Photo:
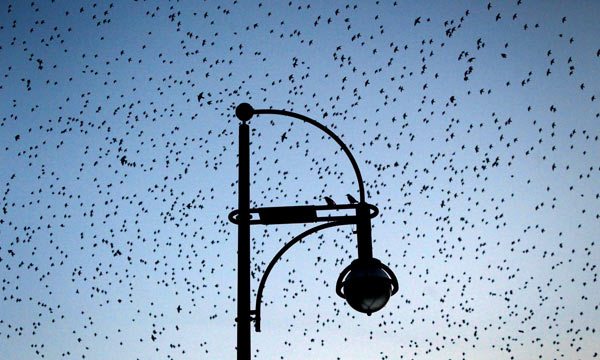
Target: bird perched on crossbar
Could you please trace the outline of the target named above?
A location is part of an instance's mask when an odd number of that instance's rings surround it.
[[[346,195],[348,199],[348,200],[351,204],[358,203],[358,202],[352,195],[348,194],[346,194]]]

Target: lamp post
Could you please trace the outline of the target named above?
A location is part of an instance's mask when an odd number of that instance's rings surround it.
[[[239,126],[239,150],[238,209],[229,213],[229,220],[238,226],[238,259],[237,328],[237,360],[247,360],[251,359],[251,322],[254,321],[255,331],[260,332],[262,293],[267,279],[274,265],[289,248],[308,235],[327,228],[345,225],[356,225],[358,258],[343,270],[339,276],[336,285],[336,293],[347,301],[352,308],[368,315],[381,309],[398,290],[398,282],[391,269],[372,256],[371,219],[378,214],[378,209],[373,205],[366,203],[364,186],[359,168],[348,148],[337,135],[323,125],[310,118],[290,111],[271,109],[254,109],[247,103],[238,104],[235,112],[237,117],[242,122]],[[250,190],[249,127],[247,123],[255,114],[271,114],[300,119],[322,130],[338,143],[352,164],[358,182],[360,202],[348,204],[293,206],[250,208]],[[292,224],[293,223],[323,223],[301,233],[282,247],[268,265],[261,279],[257,293],[255,308],[251,311],[250,268],[250,225]],[[355,215],[325,216],[318,216],[317,210],[342,210],[351,209],[355,210]]]

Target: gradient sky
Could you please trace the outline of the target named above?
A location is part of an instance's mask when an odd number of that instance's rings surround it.
[[[355,312],[334,293],[338,274],[357,256],[352,226],[324,230],[293,247],[273,269],[263,295],[262,332],[251,335],[255,359],[591,359],[600,353],[599,330],[600,137],[600,3],[593,1],[397,1],[280,1],[125,1],[114,2],[14,1],[0,4],[0,318],[0,359],[235,359],[236,227],[226,217],[237,205],[237,104],[247,102],[258,108],[286,109],[312,117],[332,129],[350,147],[361,169],[370,202],[379,207],[380,215],[373,220],[374,255],[395,270],[401,287],[385,308],[369,317]],[[349,161],[332,140],[307,124],[287,118],[264,115],[251,119],[251,198],[253,207],[325,203],[324,195],[345,204],[348,192],[358,198],[358,187]],[[307,227],[303,225],[252,227],[252,287],[255,292],[262,273],[279,248]]]

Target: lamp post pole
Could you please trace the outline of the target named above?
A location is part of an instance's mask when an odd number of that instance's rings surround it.
[[[251,294],[250,283],[250,185],[249,138],[249,127],[244,120],[239,126],[239,160],[238,169],[239,173],[238,186],[238,208],[239,212],[238,221],[238,267],[237,271],[238,275],[237,304],[237,360],[249,360],[251,355],[251,339],[250,298]]]

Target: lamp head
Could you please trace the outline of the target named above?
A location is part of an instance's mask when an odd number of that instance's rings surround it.
[[[378,260],[374,258],[360,258],[355,260],[347,267],[342,272],[337,280],[336,291],[339,296],[345,299],[351,307],[360,312],[365,313],[370,316],[374,312],[381,310],[387,303],[390,297],[396,293],[398,289],[398,283],[396,278],[392,271]]]

